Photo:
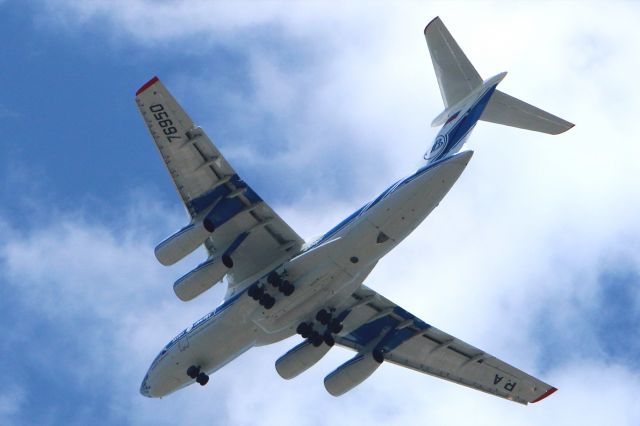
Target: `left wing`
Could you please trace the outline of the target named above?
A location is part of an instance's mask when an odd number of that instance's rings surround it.
[[[534,403],[552,394],[555,388],[489,354],[426,323],[364,285],[353,296],[357,307],[345,319],[345,328],[353,330],[347,334],[336,338],[336,343],[359,352],[365,352],[375,349],[382,350],[385,360],[406,367],[523,404]],[[350,328],[347,323],[360,325]]]

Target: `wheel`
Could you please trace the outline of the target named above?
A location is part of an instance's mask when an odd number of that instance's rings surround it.
[[[225,266],[230,269],[233,267],[234,263],[230,255],[226,254],[225,253],[222,257],[222,262],[224,265]]]
[[[343,325],[336,319],[332,320],[329,327],[330,331],[334,334],[337,334],[341,332],[343,328]]]
[[[207,384],[209,380],[209,376],[205,373],[204,372],[200,372],[197,377],[196,380],[201,386],[203,386]]]
[[[261,295],[260,296],[259,301],[260,305],[264,306],[268,303],[271,298],[271,296],[267,293],[263,291]]]
[[[384,352],[380,349],[374,349],[372,353],[372,355],[375,361],[379,363],[382,363],[384,360]]]
[[[313,335],[314,331],[312,325],[310,324],[308,324],[301,334],[301,337],[306,338],[304,339],[309,338]]]
[[[215,230],[215,225],[214,225],[212,220],[208,218],[207,218],[203,221],[203,225],[206,230],[211,233]]]
[[[261,288],[256,284],[252,284],[254,285],[251,285],[247,292],[250,297],[255,300],[259,300],[263,292]]]
[[[334,346],[335,342],[335,340],[331,335],[330,333],[326,333],[323,337],[324,338],[324,342],[330,347]]]
[[[317,312],[316,316],[316,320],[317,320],[323,325],[327,325],[330,320],[330,314],[324,309],[322,309]]]
[[[279,275],[274,271],[273,271],[269,273],[267,277],[267,282],[273,286],[276,287],[281,283],[281,279]]]
[[[310,325],[305,322],[301,323],[300,323],[296,329],[296,333],[301,335],[303,334],[310,329]]]
[[[200,371],[200,367],[199,366],[191,365],[187,370],[187,374],[190,378],[194,379],[199,375]]]
[[[292,285],[289,281],[285,281],[283,282],[287,284],[285,285],[283,284],[280,288],[281,292],[286,296],[290,296],[295,290],[295,288],[293,284]]]
[[[260,301],[261,305],[265,307],[265,309],[269,310],[270,309],[274,306],[275,302],[275,298],[269,294],[265,293],[261,298]]]
[[[322,344],[324,340],[322,334],[321,336],[318,332],[314,332],[310,338],[310,340],[314,347],[318,347]]]

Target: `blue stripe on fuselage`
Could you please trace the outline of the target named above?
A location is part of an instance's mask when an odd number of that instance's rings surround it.
[[[451,153],[453,153],[460,143],[473,128],[477,123],[490,100],[496,88],[497,83],[490,87],[482,96],[478,98],[477,102],[465,112],[459,120],[447,132],[441,133],[446,137],[447,145],[438,156],[434,158],[434,162],[447,157]]]

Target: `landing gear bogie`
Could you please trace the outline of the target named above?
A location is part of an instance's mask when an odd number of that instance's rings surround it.
[[[280,284],[278,288],[281,293],[282,293],[286,296],[290,296],[295,290],[295,288],[293,284],[292,284],[287,280],[283,280]]]
[[[262,305],[265,309],[269,310],[270,309],[274,306],[275,302],[275,298],[267,293],[264,293],[260,296],[259,301],[260,305]]]
[[[261,299],[261,298],[265,293],[264,288],[260,286],[256,283],[253,283],[249,288],[247,294],[253,299],[257,301]]]

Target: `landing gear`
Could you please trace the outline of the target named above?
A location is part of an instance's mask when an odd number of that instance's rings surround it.
[[[279,287],[282,281],[281,277],[274,271],[273,271],[268,274],[267,278],[267,282],[273,286],[274,287]]]
[[[196,382],[202,386],[206,385],[207,384],[209,380],[209,376],[205,373],[204,372],[200,372],[197,377],[196,380]]]
[[[331,347],[335,344],[335,340],[331,334],[332,333],[327,332],[323,337],[325,345],[326,343],[327,345],[327,346]]]
[[[314,347],[319,347],[324,341],[324,339],[322,335],[316,331],[313,331],[310,337],[309,336],[309,340]]]
[[[197,383],[203,386],[207,384],[209,380],[209,376],[205,373],[201,371],[201,367],[199,366],[193,365],[188,368],[186,373],[191,379],[195,379]]]
[[[311,328],[311,327],[308,323],[304,322],[302,323],[300,323],[296,329],[296,333],[301,335],[302,337],[306,338],[305,334],[307,334],[310,332]]]
[[[330,322],[330,323],[328,327],[329,331],[334,334],[338,334],[342,331],[343,327],[342,323],[336,318]]]
[[[382,349],[374,349],[372,353],[373,359],[380,364],[384,361],[384,353]]]
[[[301,335],[301,337],[305,339],[310,338],[316,332],[314,332],[312,324],[304,322],[300,324],[299,324],[296,330],[297,333]]]
[[[335,340],[334,335],[340,333],[343,328],[341,321],[343,318],[342,314],[334,318],[332,317],[334,309],[321,309],[316,313],[315,320],[324,327],[324,334],[313,329],[314,322],[302,322],[297,326],[296,331],[303,338],[307,340],[316,347],[317,347],[324,343],[331,348],[335,344]]]
[[[294,292],[295,288],[288,280],[282,280],[278,287],[279,291],[285,295],[285,296],[289,296]]]
[[[257,285],[259,284],[255,283],[249,287],[248,291],[248,295],[252,298],[257,301],[261,299],[261,298],[264,293],[264,288]]]
[[[267,293],[264,288],[265,287],[259,286],[256,282],[248,288],[247,294],[253,299],[259,302],[259,304],[266,308],[267,310],[272,308],[275,303],[275,298]]]
[[[261,306],[268,310],[274,306],[276,301],[274,297],[267,292],[267,288],[265,288],[264,281],[260,280],[249,287],[247,293],[251,298],[259,302]],[[267,283],[274,287],[285,296],[289,296],[296,290],[293,284],[274,271],[272,271],[267,275],[266,280]]]
[[[323,325],[327,325],[331,319],[331,315],[326,309],[322,309],[317,312],[316,317],[316,321],[317,319],[319,323]]]
[[[193,365],[188,368],[186,373],[190,378],[195,379],[199,376],[200,372],[200,366],[197,366]]]
[[[263,293],[260,297],[259,299],[259,303],[268,310],[272,308],[274,306],[275,302],[275,298],[267,293]]]

